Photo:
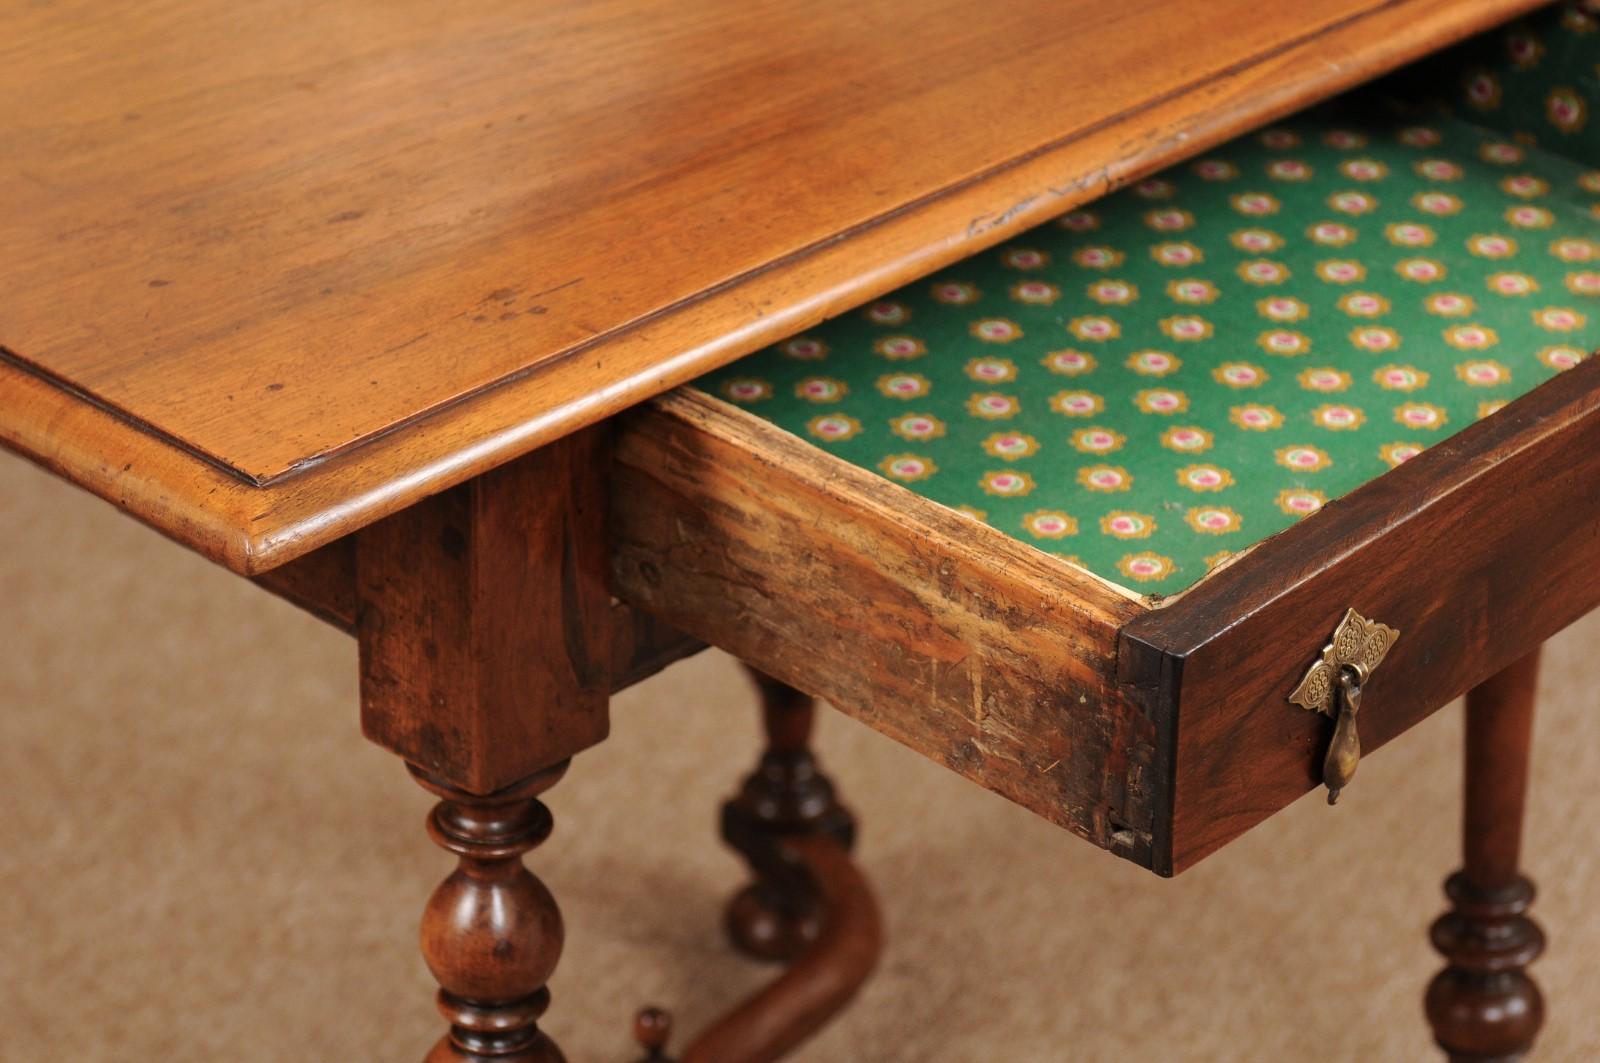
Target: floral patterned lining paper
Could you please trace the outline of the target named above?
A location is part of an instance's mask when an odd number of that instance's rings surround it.
[[[1179,592],[1226,557],[1280,530],[1587,357],[1600,341],[1600,124],[1600,22],[1574,7],[1555,9],[1435,59],[1465,83],[1456,103],[1400,116],[1374,94],[1357,95],[1229,144],[704,378],[699,385],[852,462],[1142,594]]]

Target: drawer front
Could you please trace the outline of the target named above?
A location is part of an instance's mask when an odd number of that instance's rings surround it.
[[[1315,517],[1272,539],[1175,601],[1124,628],[1119,664],[1125,683],[1153,709],[1172,757],[1172,808],[1158,828],[1158,847],[1171,853],[1171,871],[1180,871],[1319,784],[1333,723],[1286,700],[1349,608],[1399,630],[1399,639],[1365,685],[1358,719],[1362,745],[1370,752],[1535,648],[1544,640],[1600,603],[1600,359],[1592,359],[1329,506]],[[1356,813],[1365,795],[1358,778],[1335,814]]]

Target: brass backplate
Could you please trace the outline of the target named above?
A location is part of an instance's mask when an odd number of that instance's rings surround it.
[[[1336,628],[1330,641],[1290,695],[1288,700],[1307,709],[1331,716],[1336,715],[1336,688],[1340,670],[1347,667],[1355,671],[1360,682],[1364,683],[1383,660],[1400,635],[1399,631],[1382,623],[1364,618],[1352,608],[1348,610]]]

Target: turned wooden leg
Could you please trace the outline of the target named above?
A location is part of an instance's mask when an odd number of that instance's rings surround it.
[[[523,864],[522,855],[547,839],[552,825],[551,813],[537,798],[564,775],[565,762],[496,793],[482,797],[448,786],[412,765],[410,770],[419,783],[442,798],[428,817],[428,832],[436,843],[459,857],[458,868],[436,889],[425,909],[421,933],[422,952],[440,987],[436,1002],[451,1028],[426,1057],[428,1063],[562,1063],[563,1055],[537,1025],[551,998],[545,985],[561,952],[564,934],[561,916],[551,893]]]
[[[812,698],[751,668],[762,698],[767,746],[756,771],[746,779],[737,795],[723,806],[723,836],[749,863],[755,880],[733,897],[726,911],[726,928],[736,948],[758,958],[786,963],[786,970],[768,985],[704,1028],[683,1050],[678,1063],[773,1063],[813,1034],[848,1004],[873,970],[882,949],[883,933],[878,907],[867,881],[848,855],[856,834],[853,816],[837,802],[831,782],[819,771],[808,745],[815,716]],[[674,1063],[665,1050],[672,1033],[671,1017],[660,1009],[646,1008],[636,1016],[634,1038],[646,1054],[638,1063]]]
[[[1525,913],[1534,896],[1534,886],[1518,869],[1538,662],[1537,650],[1468,693],[1466,712],[1464,867],[1447,880],[1445,888],[1453,908],[1432,925],[1432,942],[1449,963],[1428,986],[1425,1008],[1437,1042],[1454,1063],[1508,1063],[1521,1058],[1530,1048],[1542,1024],[1544,1007],[1540,991],[1525,969],[1544,949],[1543,932]]]
[[[847,851],[854,845],[855,819],[837,800],[832,782],[820,771],[809,745],[816,707],[809,696],[750,668],[761,696],[767,745],[756,770],[745,780],[738,794],[722,808],[722,835],[750,864],[755,880],[732,897],[726,911],[726,929],[734,945],[749,956],[772,961],[790,961],[819,936],[823,921],[823,906],[814,883],[775,843],[780,839],[819,836],[831,838]]]

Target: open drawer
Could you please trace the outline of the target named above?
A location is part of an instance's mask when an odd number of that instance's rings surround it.
[[[630,602],[808,692],[1085,838],[1164,875],[1184,869],[1318,784],[1332,722],[1287,700],[1348,608],[1398,629],[1401,635],[1370,682],[1358,721],[1364,746],[1375,749],[1600,603],[1600,359],[1591,359],[1215,570],[1191,590],[1164,601],[1132,596],[1066,562],[828,453],[714,397],[686,388],[626,415],[617,443],[613,499],[615,590]]]
[[[969,261],[621,417],[613,495],[616,593],[632,604],[816,696],[1076,833],[1165,875],[1184,869],[1319,783],[1336,724],[1290,699],[1349,610],[1400,632],[1382,663],[1341,706],[1368,750],[1381,745],[1600,603],[1600,358],[1593,358],[1600,278],[1600,143],[1569,104],[1594,65],[1593,16],[1576,9],[1548,12],[1443,61],[1467,76],[1464,104],[1422,114],[1403,96],[1391,125],[1352,126],[1379,112],[1366,104],[1253,135]]]

